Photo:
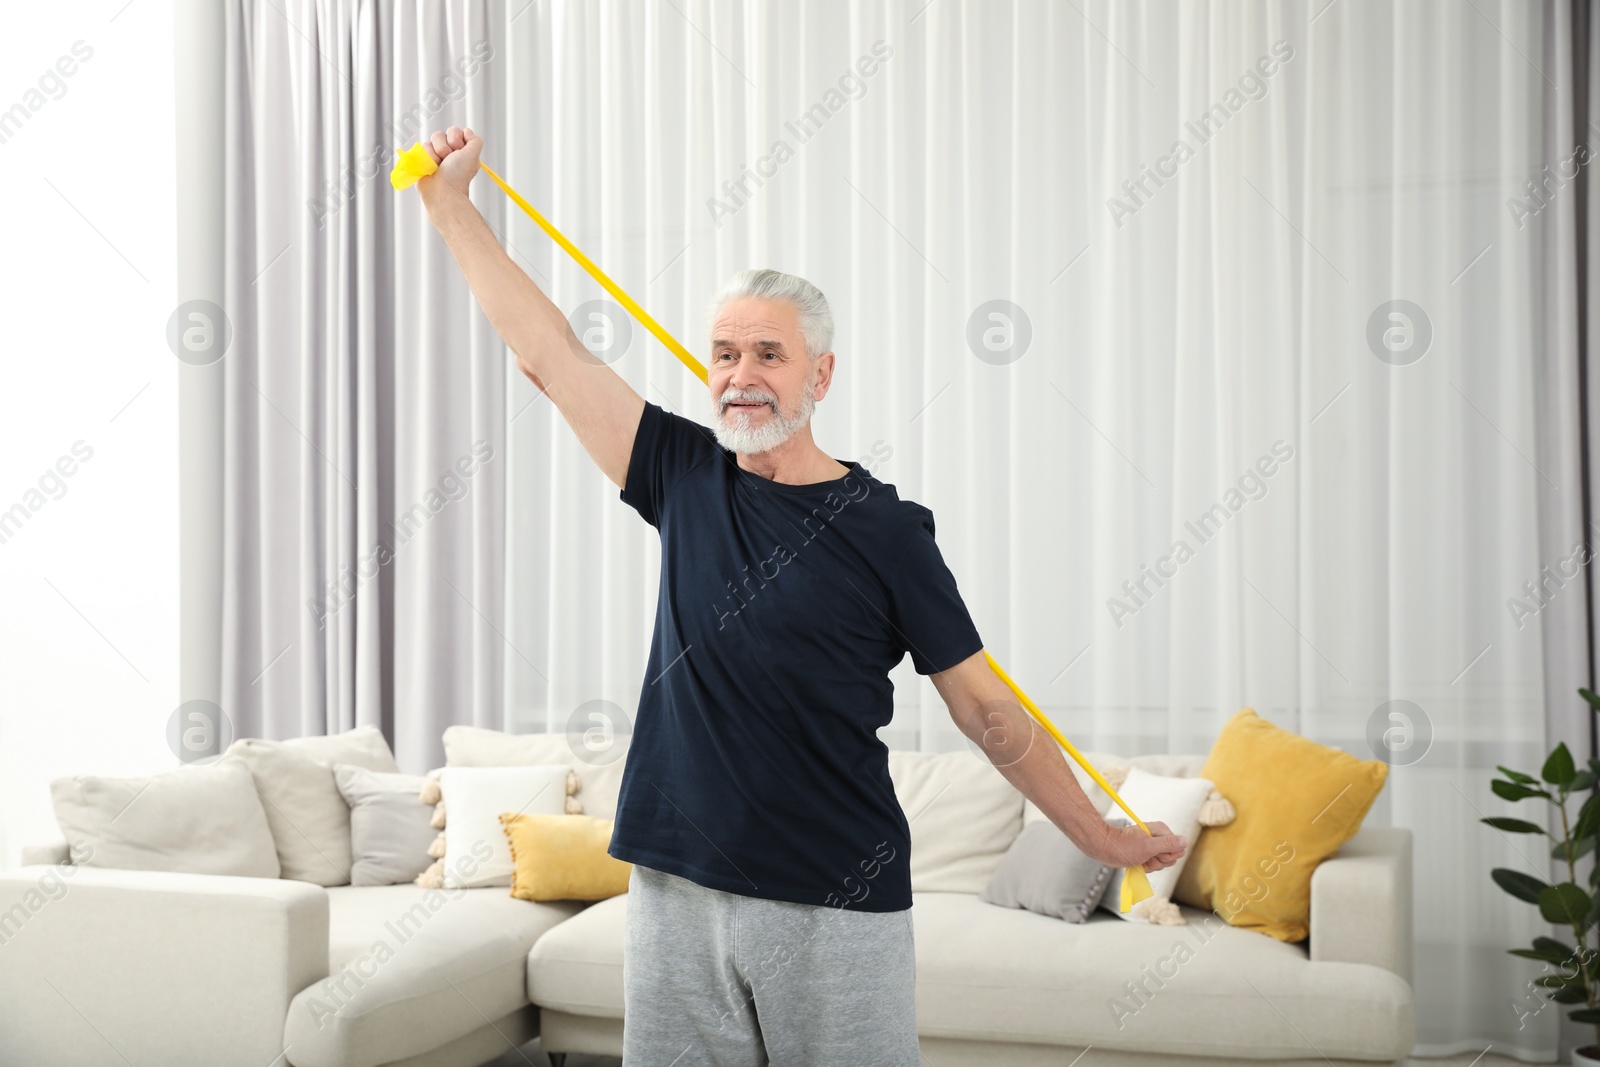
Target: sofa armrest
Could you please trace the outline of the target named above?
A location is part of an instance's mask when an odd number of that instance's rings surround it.
[[[127,1062],[185,1067],[281,1067],[286,1014],[293,996],[328,974],[329,915],[326,890],[310,883],[280,879],[125,870],[85,866],[30,866],[0,873],[0,1043],[7,1062],[50,1064],[54,1067]]]
[[[1409,828],[1366,826],[1314,870],[1310,886],[1310,960],[1361,963],[1383,967],[1411,983],[1413,963],[1412,896],[1412,832]]]
[[[20,866],[60,864],[68,863],[70,855],[68,844],[64,839],[46,844],[22,846],[20,860]]]

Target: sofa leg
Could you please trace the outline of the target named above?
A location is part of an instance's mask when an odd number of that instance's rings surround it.
[[[552,1067],[563,1067],[566,1059],[566,1053],[558,1052],[553,1052],[548,1054]]]

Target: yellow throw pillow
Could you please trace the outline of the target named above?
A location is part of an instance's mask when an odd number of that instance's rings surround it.
[[[597,901],[625,893],[628,888],[631,864],[607,854],[614,820],[582,815],[558,814],[506,813],[498,815],[509,844],[515,869],[509,895],[531,901],[570,900]]]
[[[1209,827],[1197,838],[1174,891],[1174,899],[1191,906],[1210,909],[1226,922],[1288,942],[1304,940],[1309,932],[1311,874],[1319,863],[1335,854],[1356,832],[1387,779],[1388,764],[1380,760],[1364,760],[1287,731],[1244,707],[1224,727],[1198,776],[1212,781],[1218,791],[1231,801],[1238,815],[1231,824]]]

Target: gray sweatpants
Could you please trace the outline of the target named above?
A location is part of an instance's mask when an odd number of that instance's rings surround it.
[[[873,912],[754,898],[704,887],[680,876],[635,864],[630,875],[624,960],[625,1005],[623,1067],[827,1067],[869,1063],[875,1067],[918,1067],[921,1058],[916,1037],[914,944],[911,911]]]

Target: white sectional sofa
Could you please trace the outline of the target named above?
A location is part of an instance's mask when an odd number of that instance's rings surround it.
[[[467,1067],[495,1059],[536,1036],[558,1065],[566,1052],[620,1055],[623,1020],[622,963],[627,895],[594,903],[522,901],[499,888],[331,887],[280,879],[74,867],[64,843],[27,849],[21,868],[0,873],[0,1061],[42,1067],[100,1067],[109,1063],[182,1067]],[[1266,1062],[1308,1067],[1400,1062],[1412,1049],[1411,834],[1405,829],[1366,827],[1313,874],[1309,942],[1283,943],[1183,905],[1187,927],[1129,923],[1101,910],[1082,925],[983,903],[977,894],[1024,823],[1024,799],[997,772],[968,751],[936,755],[894,752],[890,768],[911,823],[920,1046],[931,1067],[1066,1065],[1087,1047],[1098,1066]],[[1158,774],[1194,776],[1204,755],[1123,757],[1085,752],[1099,769],[1128,763]],[[610,766],[585,785],[586,811],[608,815],[620,767]],[[1104,812],[1111,801],[1090,784],[1089,792]]]

